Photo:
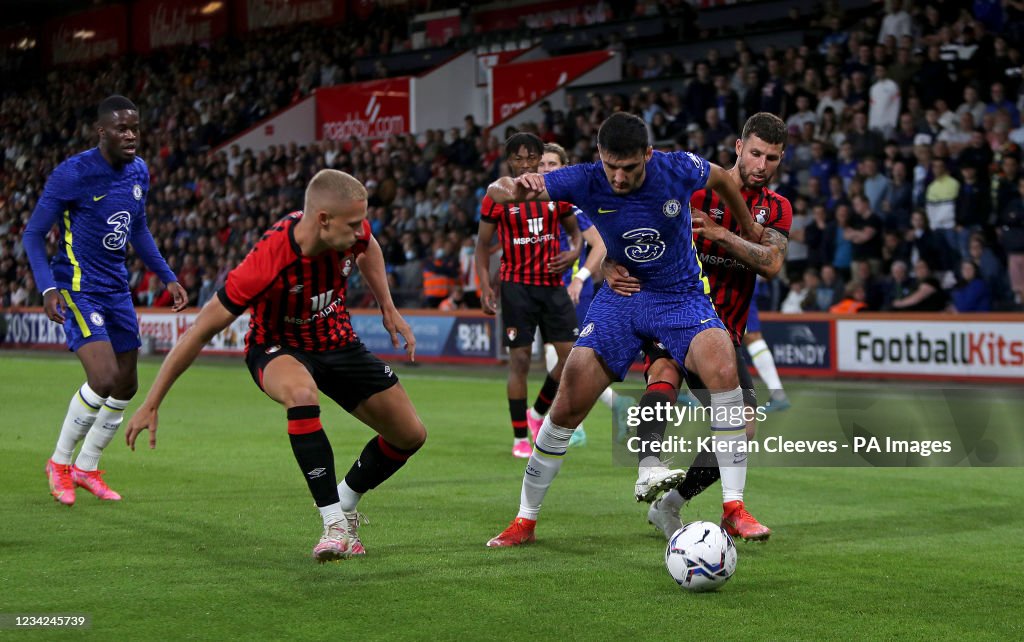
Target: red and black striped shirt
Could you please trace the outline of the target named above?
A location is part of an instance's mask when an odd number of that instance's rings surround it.
[[[716,309],[735,343],[739,343],[745,331],[749,308],[755,286],[756,274],[731,255],[722,247],[708,240],[694,236],[694,240],[700,262],[709,282]],[[771,227],[787,237],[791,226],[792,210],[789,200],[766,188],[755,190],[742,190],[743,196],[754,218],[765,227]],[[717,194],[708,188],[693,193],[690,201],[692,208],[705,212],[718,223],[738,235],[741,229]]]
[[[357,340],[345,302],[347,279],[354,266],[356,257],[367,249],[371,234],[369,222],[364,220],[355,245],[344,252],[329,250],[314,257],[303,256],[294,236],[295,225],[302,219],[302,212],[294,212],[279,221],[266,232],[243,261],[229,273],[218,297],[228,310],[235,314],[241,314],[248,308],[252,309],[246,343],[247,351],[254,346],[283,345],[306,351],[321,352],[339,349]]]
[[[481,208],[481,220],[495,224],[503,250],[499,273],[501,280],[537,286],[562,287],[562,274],[550,273],[547,266],[560,252],[560,219],[574,215],[573,207],[569,203],[546,201],[532,201],[504,204],[495,203],[489,196],[484,196]]]

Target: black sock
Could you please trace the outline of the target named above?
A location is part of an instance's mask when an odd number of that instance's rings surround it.
[[[549,374],[546,378],[541,390],[536,399],[533,407],[536,413],[542,416],[546,414],[550,408],[553,400],[558,391],[559,381],[554,380]]]
[[[687,502],[712,485],[721,478],[721,472],[718,466],[716,453],[702,450],[695,457],[693,462],[687,472],[684,480],[676,488]]]
[[[388,443],[381,436],[375,436],[367,443],[362,452],[345,476],[345,482],[354,492],[362,494],[376,487],[396,473],[419,448],[407,450],[400,449]]]
[[[293,452],[317,506],[323,507],[339,502],[333,452],[329,441],[319,421],[320,406],[299,406],[287,410],[289,436]]]
[[[508,401],[510,414],[515,438],[522,439],[528,436],[527,412],[526,399],[509,399]]]
[[[640,441],[640,447],[637,454],[640,461],[649,456],[660,457],[660,450],[652,449],[652,444],[663,439],[667,418],[663,411],[665,404],[674,405],[676,393],[673,387],[663,382],[657,382],[648,386],[647,392],[642,396],[638,404],[641,419],[636,434]],[[647,408],[652,418],[648,422],[643,419],[644,412]],[[658,413],[652,412],[657,406],[661,407]],[[657,413],[662,415],[659,420]]]

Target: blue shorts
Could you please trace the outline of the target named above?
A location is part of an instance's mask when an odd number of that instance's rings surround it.
[[[746,332],[760,332],[761,330],[756,296],[752,296],[750,302],[748,313],[746,327]]]
[[[59,289],[67,307],[65,314],[64,328],[68,346],[71,351],[76,351],[85,344],[95,341],[105,341],[110,343],[115,353],[121,353],[139,349],[141,344],[138,323],[130,292],[116,293],[94,293],[72,292],[66,289]]]
[[[661,293],[645,291],[626,297],[616,294],[605,285],[596,294],[579,337],[575,345],[593,349],[603,359],[617,381],[621,381],[635,361],[645,340],[659,340],[682,367],[691,342],[699,332],[712,328],[725,329],[709,297],[699,292],[686,295]]]
[[[578,323],[578,327],[582,328],[590,307],[594,299],[594,288],[592,279],[588,279],[583,285],[579,298],[579,302],[575,307],[576,314]]]

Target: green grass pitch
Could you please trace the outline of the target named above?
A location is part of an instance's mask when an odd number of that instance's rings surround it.
[[[0,355],[2,480],[0,507],[0,613],[88,613],[92,628],[74,634],[95,639],[285,639],[384,640],[635,639],[1020,639],[1024,469],[752,468],[748,481],[747,504],[775,533],[768,544],[739,544],[738,572],[719,593],[697,595],[681,592],[663,569],[664,540],[645,521],[645,509],[631,499],[635,470],[611,465],[610,414],[599,404],[587,422],[590,446],[572,450],[543,507],[536,546],[492,551],[483,545],[516,514],[524,462],[511,457],[503,369],[397,368],[430,433],[426,446],[396,477],[366,497],[360,507],[370,520],[361,530],[367,557],[320,567],[309,558],[321,524],[288,446],[283,411],[256,389],[240,360],[203,360],[180,380],[161,410],[158,449],[129,452],[120,433],[101,461],[111,485],[126,497],[118,504],[102,503],[81,490],[74,508],[59,507],[48,495],[43,469],[71,394],[83,377],[74,357]],[[327,401],[323,417],[342,475],[371,432]],[[718,485],[688,506],[683,520],[719,518],[720,494]],[[797,407],[769,421],[800,423],[800,392],[834,383],[791,381],[788,386]],[[139,367],[143,391],[154,378],[158,361]],[[34,630],[17,637],[52,638],[54,630]],[[884,383],[889,395],[901,387]]]

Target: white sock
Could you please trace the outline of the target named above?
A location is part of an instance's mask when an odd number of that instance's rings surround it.
[[[673,488],[660,499],[660,506],[667,508],[676,513],[678,513],[687,502],[675,487]]]
[[[747,349],[758,373],[761,378],[770,391],[783,391],[783,386],[777,371],[771,351],[766,343],[762,338],[748,345]]]
[[[614,403],[616,395],[611,387],[607,387],[601,394],[599,398],[604,404],[610,408],[614,408]]]
[[[659,457],[651,455],[646,457],[639,461],[638,468],[665,467],[665,464],[661,461]]]
[[[321,507],[318,507],[322,517],[324,525],[326,526],[344,519],[340,502]]]
[[[521,495],[521,503],[518,517],[536,521],[544,496],[561,467],[573,430],[555,425],[551,421],[550,417],[546,417],[538,435],[536,443],[524,474]]]
[[[124,412],[131,400],[119,400],[110,396],[104,403],[97,416],[93,425],[88,432],[75,463],[78,468],[85,471],[93,471],[97,469],[100,456],[105,448],[112,440],[123,420]]]
[[[352,512],[356,510],[357,505],[363,495],[356,492],[349,487],[344,479],[338,484],[337,488],[340,501],[341,510],[345,512]]]
[[[553,344],[544,344],[544,352],[546,369],[548,373],[552,372],[557,364],[558,358],[557,353]]]
[[[711,425],[713,437],[716,443],[716,457],[721,473],[723,503],[738,500],[742,501],[745,485],[747,466],[747,453],[740,450],[739,445],[746,443],[743,396],[741,388],[737,386],[733,391],[711,393],[711,406],[713,414]],[[719,446],[719,442],[729,442],[731,451]]]
[[[536,410],[531,406],[527,411],[530,418],[536,421],[543,419],[543,416],[536,412]]]
[[[88,383],[84,383],[73,397],[69,405],[68,412],[64,420],[52,459],[56,464],[70,465],[72,461],[72,455],[77,445],[93,425],[100,410],[106,399],[97,394],[89,387]]]

